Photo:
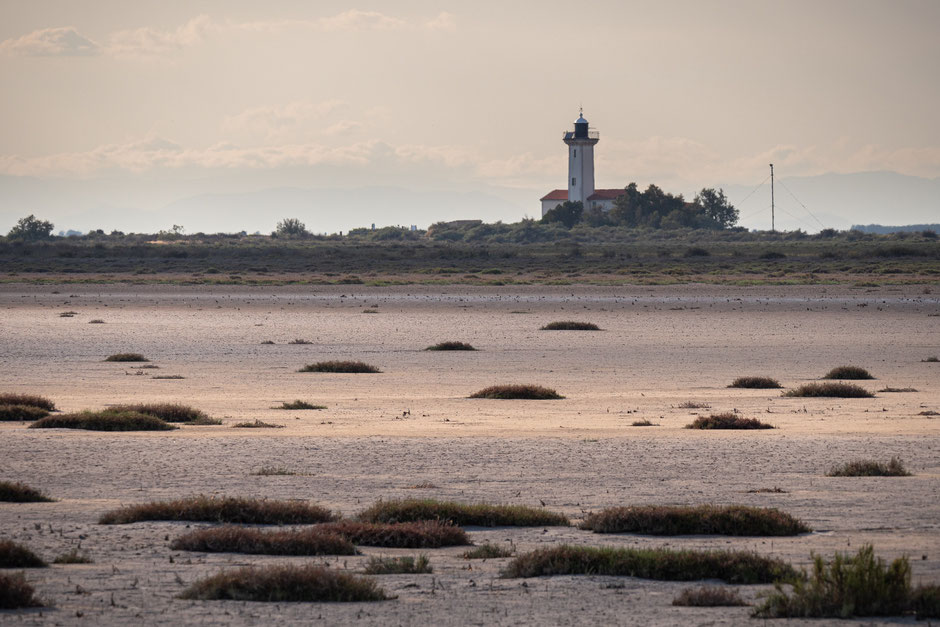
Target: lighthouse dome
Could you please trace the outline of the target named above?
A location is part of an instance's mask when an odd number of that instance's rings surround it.
[[[575,121],[575,124],[588,124],[587,120],[583,118],[583,114],[582,114],[578,116],[580,117]]]

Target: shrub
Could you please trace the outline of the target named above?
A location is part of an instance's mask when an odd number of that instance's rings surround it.
[[[469,398],[503,399],[542,400],[555,400],[564,398],[553,389],[537,385],[530,385],[509,384],[490,386],[472,394]]]
[[[719,414],[713,414],[707,417],[701,416],[697,417],[694,421],[685,427],[689,429],[774,429],[772,425],[760,421],[754,418],[746,418],[730,412]]]
[[[170,545],[171,550],[210,552],[225,552],[249,554],[307,556],[322,555],[356,555],[355,545],[346,538],[336,533],[316,527],[300,529],[267,531],[237,526],[224,526],[193,531],[176,538]]]
[[[832,369],[821,378],[826,379],[864,380],[868,379],[875,379],[866,369],[854,366],[840,366]]]
[[[98,412],[85,411],[77,413],[49,416],[32,423],[28,428],[55,428],[78,429],[101,431],[139,431],[170,430],[178,428],[161,419],[148,415],[135,412],[122,412],[104,411]]]
[[[283,402],[281,406],[273,408],[275,409],[288,410],[319,410],[326,409],[326,406],[313,404],[300,400],[296,400],[292,402]]]
[[[647,419],[643,419],[641,420],[633,421],[630,426],[639,427],[654,426],[658,426],[658,424],[654,423]]]
[[[570,524],[568,518],[564,515],[541,509],[518,505],[467,504],[429,499],[396,500],[379,501],[359,514],[358,518],[363,521],[388,523],[437,520],[450,522],[456,525],[465,526],[469,525],[486,527],[509,526],[566,526]]]
[[[381,601],[389,598],[372,580],[322,566],[274,565],[256,568],[249,567],[223,572],[197,581],[178,596],[182,599],[199,600],[228,600],[270,602],[354,602]]]
[[[32,421],[49,415],[49,411],[41,408],[27,405],[4,405],[0,404],[0,421]]]
[[[17,502],[21,503],[30,502],[52,502],[55,500],[45,495],[40,491],[32,488],[25,484],[17,482],[0,481],[0,502]]]
[[[804,523],[788,514],[777,509],[742,506],[722,506],[703,505],[699,506],[642,506],[609,508],[586,516],[579,527],[599,533],[632,533],[654,535],[711,535],[750,536],[791,536],[812,531]]]
[[[510,547],[503,547],[488,543],[484,544],[464,552],[461,556],[466,559],[493,559],[510,557],[514,555],[514,550]]]
[[[716,551],[678,550],[662,548],[649,549],[560,545],[536,550],[519,556],[508,564],[502,576],[511,578],[562,575],[589,575],[626,576],[657,580],[686,581],[717,579],[736,584],[755,584],[794,579],[797,574],[790,565],[780,560],[764,557],[749,551]]]
[[[555,321],[547,324],[540,328],[540,330],[566,330],[589,331],[599,331],[600,329],[596,324],[592,323],[573,321]]]
[[[313,364],[306,365],[298,372],[349,373],[381,373],[381,370],[373,366],[360,361],[339,361],[334,360],[318,362]]]
[[[55,411],[56,407],[52,401],[42,396],[34,395],[11,393],[0,393],[0,405],[11,405],[28,406],[43,409],[49,412]]]
[[[434,520],[425,520],[406,522],[383,523],[342,520],[336,522],[324,523],[318,527],[328,531],[343,536],[356,545],[392,548],[438,548],[446,546],[459,546],[471,544],[464,530],[446,521]]]
[[[716,607],[723,606],[744,606],[749,605],[740,596],[736,590],[718,586],[704,586],[697,588],[684,588],[672,602],[672,606]]]
[[[892,387],[888,386],[877,391],[880,393],[911,393],[918,392],[918,390],[914,388],[908,387],[904,388]]]
[[[42,601],[36,596],[33,587],[26,581],[25,577],[22,573],[8,574],[0,573],[0,609],[4,610],[22,608],[35,607],[39,607],[43,606]]]
[[[456,341],[444,341],[425,348],[426,351],[475,351],[478,350],[468,343]]]
[[[0,568],[40,568],[48,566],[45,562],[28,548],[9,540],[4,540],[0,539]]]
[[[940,584],[917,586],[912,592],[910,596],[909,609],[913,612],[917,619],[932,618],[940,618]]]
[[[782,396],[789,397],[826,397],[849,398],[872,398],[874,395],[862,387],[855,384],[843,383],[830,383],[811,383],[802,385],[797,388],[786,391]]]
[[[243,524],[312,524],[332,521],[335,517],[330,511],[322,507],[299,501],[279,501],[249,498],[204,496],[200,495],[173,501],[153,502],[119,508],[106,513],[99,518],[99,524],[125,524],[143,521],[177,521]]]
[[[837,553],[829,563],[820,556],[814,556],[812,573],[808,578],[794,580],[792,594],[786,594],[780,586],[754,611],[755,616],[771,618],[782,617],[815,617],[846,618],[854,616],[886,616],[899,615],[907,609],[910,592],[910,566],[906,557],[898,558],[888,565],[880,558],[876,558],[871,545],[864,545],[855,556]]]
[[[684,401],[678,405],[679,408],[688,409],[706,409],[711,408],[709,404],[704,402]]]
[[[104,324],[105,322],[104,320],[100,319],[93,319],[88,321],[89,324]]]
[[[53,561],[54,564],[86,564],[95,563],[87,554],[76,547],[71,550],[56,557]]]
[[[933,363],[940,362],[940,358],[936,356],[930,356],[920,361],[927,363]]]
[[[116,354],[113,354],[106,357],[105,361],[112,362],[147,362],[150,360],[138,353],[120,353]]]
[[[282,467],[266,466],[262,466],[259,470],[251,473],[253,476],[293,476],[299,474],[296,472]]]
[[[900,459],[894,457],[886,464],[870,460],[857,460],[846,463],[840,466],[834,466],[827,472],[827,476],[834,477],[862,477],[885,476],[889,477],[906,476],[911,476],[911,474],[903,465]]]
[[[109,408],[109,411],[120,413],[127,412],[135,412],[156,417],[168,422],[183,423],[195,422],[203,420],[209,417],[205,413],[192,407],[180,404],[164,403],[151,403],[147,404],[128,404],[116,405]]]
[[[779,382],[773,378],[760,376],[743,376],[735,379],[728,387],[733,388],[773,389],[782,387]]]
[[[284,425],[280,425],[269,423],[264,422],[259,419],[255,419],[253,422],[249,421],[241,422],[236,423],[231,426],[234,428],[284,428]]]
[[[363,571],[367,574],[377,575],[390,574],[423,574],[432,573],[433,569],[430,565],[428,556],[424,555],[420,555],[416,557],[411,556],[393,557],[370,557]]]
[[[313,342],[303,339],[296,339],[289,341],[288,344],[293,345],[306,345],[313,344]]]

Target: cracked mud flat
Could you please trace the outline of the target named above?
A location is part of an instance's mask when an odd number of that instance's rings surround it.
[[[272,604],[175,600],[187,583],[225,567],[309,559],[169,551],[169,541],[188,527],[184,522],[97,526],[100,513],[124,504],[201,494],[310,499],[350,516],[380,498],[426,497],[539,505],[576,517],[612,505],[725,503],[776,506],[801,518],[817,532],[794,538],[656,537],[594,534],[573,528],[469,529],[473,542],[513,543],[519,552],[554,543],[751,549],[806,566],[812,551],[826,555],[872,543],[883,558],[910,555],[915,582],[940,582],[940,417],[919,416],[924,410],[940,411],[940,364],[920,361],[940,352],[940,301],[921,287],[887,288],[570,287],[224,288],[5,285],[0,290],[0,391],[43,393],[66,412],[124,402],[165,401],[193,404],[225,423],[154,434],[27,430],[24,423],[0,423],[0,479],[23,481],[61,500],[55,503],[0,504],[0,537],[22,541],[48,560],[80,544],[96,562],[25,571],[51,608],[0,613],[3,624],[293,624],[739,624],[749,621],[749,608],[681,608],[670,603],[686,583],[608,577],[498,578],[506,559],[464,561],[462,547],[428,550],[434,574],[377,577],[395,600],[369,604]],[[729,390],[725,386],[738,375],[773,375],[787,388],[806,382],[843,363],[864,366],[879,377],[864,388],[915,387],[918,393],[879,393],[875,399],[783,399],[776,390]],[[916,475],[909,478],[826,478],[830,465],[862,457],[885,461],[896,454]],[[560,401],[490,401],[465,398],[482,387],[503,382],[547,384],[568,398]],[[734,410],[778,426],[772,431],[704,432],[682,429],[696,414]],[[361,359],[384,370],[378,375],[300,374],[301,365],[327,359]],[[370,555],[410,555],[419,551],[365,548],[363,556],[319,559],[339,568],[358,570]],[[142,370],[101,360],[110,353],[144,352],[160,369]],[[596,322],[602,332],[542,332],[543,323],[568,319]],[[422,348],[443,340],[469,341],[479,352],[423,352]],[[297,398],[329,407],[320,411],[282,411],[269,408]],[[286,428],[244,430],[230,425],[257,418]],[[253,476],[263,466],[285,467],[298,475]],[[770,586],[743,586],[741,594],[751,601]],[[747,493],[750,489],[775,487],[787,493]],[[152,374],[185,376],[178,380],[152,379]],[[686,400],[710,407],[681,409]],[[631,427],[644,418],[659,426]]]

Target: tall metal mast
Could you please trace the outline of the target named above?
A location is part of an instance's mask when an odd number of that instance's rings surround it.
[[[773,165],[771,162],[770,167],[771,191],[771,198],[772,202],[771,206],[772,226],[771,231],[774,232],[775,230],[775,226],[774,209],[775,211],[774,202],[774,176]]]

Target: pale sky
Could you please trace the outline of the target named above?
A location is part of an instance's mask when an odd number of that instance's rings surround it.
[[[382,185],[410,189],[492,194],[520,203],[534,195],[525,212],[536,213],[538,195],[566,183],[566,152],[560,137],[577,116],[579,104],[599,134],[596,187],[622,187],[631,180],[690,195],[703,186],[760,184],[772,160],[781,176],[887,171],[932,179],[940,176],[940,2],[911,0],[511,2],[228,0],[178,1],[4,0],[0,6],[0,187],[35,179],[84,185],[86,209],[94,204],[95,185],[110,185],[100,204],[153,211],[190,193],[253,193],[267,187],[346,188]],[[0,206],[0,229],[29,211],[29,196]],[[58,221],[81,224],[79,208]],[[373,218],[351,214],[344,229]],[[390,223],[415,222],[426,216],[400,215]],[[240,229],[220,214],[218,230]]]

